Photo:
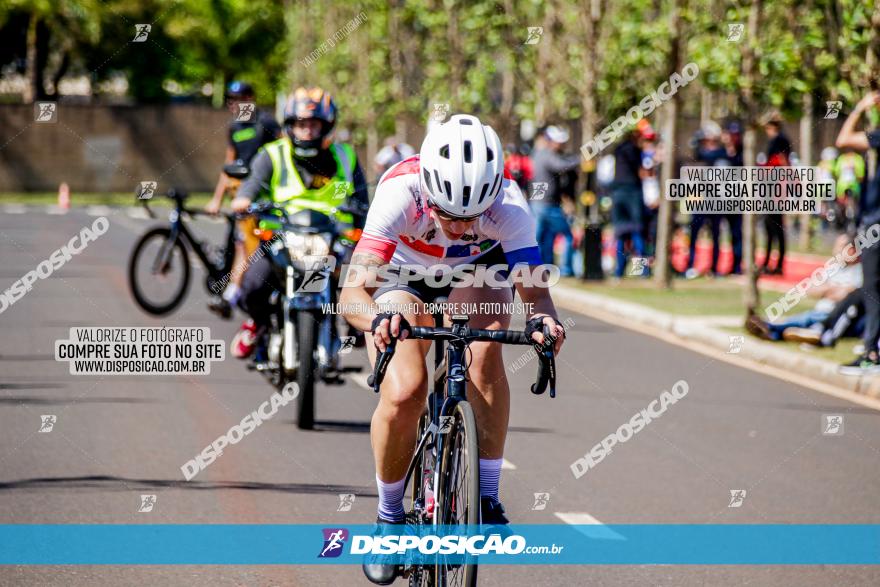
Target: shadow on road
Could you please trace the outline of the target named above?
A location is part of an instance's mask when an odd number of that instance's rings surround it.
[[[342,421],[324,420],[322,421],[316,420],[314,426],[314,431],[328,432],[369,433],[370,429],[370,422],[354,422]]]
[[[10,491],[40,489],[50,489],[67,490],[79,488],[84,489],[119,490],[128,491],[134,489],[161,488],[197,490],[237,490],[262,491],[303,494],[329,494],[350,493],[366,497],[377,497],[375,490],[370,488],[352,486],[293,483],[272,483],[237,481],[186,481],[181,479],[169,480],[147,479],[138,479],[110,476],[82,476],[78,477],[43,477],[0,482],[0,491]]]
[[[9,396],[5,397],[0,397],[0,405],[7,404],[12,404],[19,405],[23,404],[34,405],[58,405],[88,403],[126,404],[147,403],[159,403],[155,400],[138,398],[110,397],[94,397],[80,398],[74,397],[68,398],[62,397],[56,398],[40,397],[18,396]],[[1,384],[0,389],[4,389]]]

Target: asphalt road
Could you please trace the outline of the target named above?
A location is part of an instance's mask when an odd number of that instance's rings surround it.
[[[271,387],[233,358],[214,364],[208,377],[70,376],[67,363],[54,361],[54,341],[67,337],[71,326],[209,326],[214,338],[231,339],[237,323],[220,321],[207,313],[202,286],[192,288],[183,308],[166,319],[151,318],[135,307],[127,289],[125,267],[134,241],[150,222],[113,210],[108,232],[0,315],[0,523],[269,523],[368,524],[375,518],[376,497],[368,431],[375,395],[356,382],[319,389],[316,432],[298,431],[287,408],[236,445],[192,481],[184,482],[179,467],[271,395]],[[583,315],[565,313],[575,321],[559,364],[559,393],[555,401],[528,393],[535,367],[528,365],[511,378],[513,402],[501,496],[513,521],[532,523],[596,522],[601,523],[879,523],[880,418],[874,410],[765,376]],[[643,566],[588,566],[482,567],[480,585],[535,585],[880,585],[880,568],[858,566]],[[353,566],[114,566],[0,567],[0,585],[364,585],[360,569]],[[107,209],[76,209],[65,215],[0,207],[0,289],[6,289]],[[569,465],[680,379],[688,382],[689,394],[580,479],[573,478]],[[846,431],[841,436],[822,435],[822,414],[844,414]],[[337,512],[341,492],[357,495],[350,512]],[[157,495],[153,512],[137,512],[142,494]],[[550,501],[544,510],[532,510],[535,492],[550,492]],[[728,507],[732,488],[748,491],[741,507]],[[58,418],[51,433],[37,433],[45,414]],[[346,358],[349,364],[367,364],[359,350]],[[523,351],[515,347],[504,355],[513,362]],[[218,225],[201,225],[208,233],[218,233]]]

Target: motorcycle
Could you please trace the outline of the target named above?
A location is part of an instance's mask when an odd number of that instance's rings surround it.
[[[329,384],[343,384],[341,376],[346,371],[361,371],[360,367],[342,368],[339,354],[354,345],[353,337],[339,337],[337,315],[326,310],[337,301],[338,266],[348,261],[360,235],[360,230],[341,226],[328,215],[316,210],[306,209],[289,213],[283,207],[273,202],[253,203],[248,212],[259,217],[257,230],[281,289],[274,291],[269,299],[271,310],[270,323],[262,338],[250,367],[264,375],[271,384],[279,390],[292,381],[300,388],[296,403],[298,428],[313,429],[315,421],[315,388],[317,380]],[[336,208],[341,212],[359,215],[367,212],[356,203]],[[245,177],[249,171],[245,166],[235,169],[228,165],[224,171],[232,177]]]

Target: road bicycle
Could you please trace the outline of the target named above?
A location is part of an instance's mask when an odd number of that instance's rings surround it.
[[[188,290],[191,277],[191,269],[188,251],[192,251],[201,262],[207,272],[205,286],[212,295],[221,295],[227,284],[233,267],[235,252],[234,244],[236,215],[232,214],[221,214],[228,224],[223,246],[219,247],[195,237],[183,219],[199,215],[209,215],[203,210],[188,208],[186,204],[187,192],[177,189],[170,189],[165,195],[175,203],[169,215],[169,225],[155,227],[146,232],[135,245],[129,260],[128,273],[129,286],[136,303],[145,311],[154,315],[165,315],[175,310],[182,302]],[[141,200],[151,218],[155,217],[146,200]]]
[[[486,341],[504,344],[533,346],[539,359],[537,381],[531,387],[532,394],[541,395],[549,388],[550,398],[555,397],[556,368],[552,341],[548,327],[544,330],[545,345],[538,345],[522,331],[470,329],[467,316],[452,316],[452,327],[439,327],[441,317],[435,316],[436,327],[413,327],[409,339],[434,340],[434,364],[433,387],[419,422],[416,449],[407,471],[404,485],[412,488],[411,508],[407,515],[407,525],[430,527],[466,526],[469,531],[475,531],[480,523],[480,502],[478,432],[472,408],[466,398],[468,364],[466,358],[469,344],[476,341]],[[477,562],[472,556],[466,559],[436,555],[431,563],[404,565],[401,575],[408,576],[410,586],[446,586],[451,585],[476,586]],[[378,354],[373,372],[367,382],[377,394],[395,350],[396,338],[385,351]]]

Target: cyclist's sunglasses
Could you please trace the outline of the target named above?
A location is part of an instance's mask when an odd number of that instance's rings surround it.
[[[435,215],[441,219],[447,221],[451,221],[472,222],[478,219],[482,214],[478,214],[476,215],[463,217],[453,216],[449,215],[440,208],[429,201],[428,206],[429,208],[434,211]]]

